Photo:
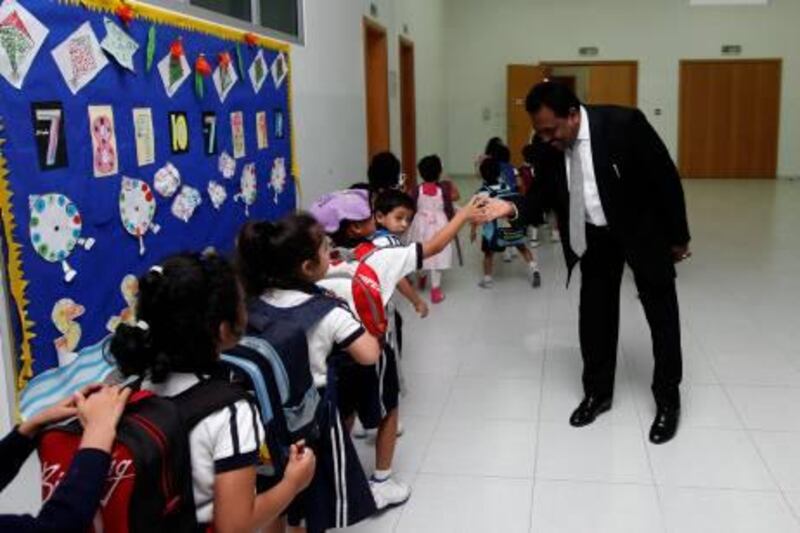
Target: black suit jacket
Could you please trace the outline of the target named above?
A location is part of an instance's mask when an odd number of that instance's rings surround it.
[[[673,245],[685,245],[690,241],[684,196],[678,172],[665,146],[642,112],[636,109],[613,106],[585,106],[588,114],[594,169],[601,202],[610,230],[623,248],[628,262],[637,274],[656,280],[674,276],[675,272],[670,250]],[[526,197],[516,202],[522,221],[534,223],[541,221],[543,209],[552,209],[556,214],[562,236],[562,243],[568,268],[571,272],[578,259],[569,246],[569,200],[564,153],[534,139],[537,151],[534,163],[535,177],[533,186]]]

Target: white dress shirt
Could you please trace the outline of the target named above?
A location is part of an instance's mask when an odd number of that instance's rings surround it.
[[[593,163],[593,158],[591,144],[589,121],[587,112],[584,106],[580,107],[581,120],[578,135],[572,148],[565,150],[565,158],[567,185],[569,187],[571,171],[571,159],[573,151],[578,149],[584,178],[584,201],[586,216],[586,221],[596,226],[606,226],[607,222],[600,199]]]

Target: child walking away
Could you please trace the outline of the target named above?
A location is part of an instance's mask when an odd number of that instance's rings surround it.
[[[258,411],[245,393],[227,382],[227,376],[220,375],[219,357],[221,352],[233,348],[244,330],[247,317],[242,291],[231,264],[216,255],[183,254],[169,258],[140,278],[136,325],[121,324],[112,338],[110,348],[124,376],[138,375],[145,377],[141,388],[163,398],[172,398],[187,426],[183,434],[188,443],[190,464],[182,465],[173,450],[167,465],[192,476],[188,498],[193,501],[198,528],[220,531],[250,531],[267,527],[276,520],[298,493],[308,485],[314,473],[315,457],[311,450],[300,445],[292,445],[283,478],[269,491],[255,495],[256,467],[260,462],[260,455],[268,453],[263,447],[263,429]],[[148,499],[163,482],[175,483],[175,478],[159,478],[159,469],[146,473],[137,468],[136,476],[147,475],[155,478]],[[173,531],[186,531],[184,524],[176,525]],[[203,415],[203,409],[212,411]]]
[[[458,190],[451,181],[441,179],[443,169],[441,159],[436,155],[430,155],[421,159],[417,166],[424,183],[414,190],[414,196],[416,200],[416,214],[408,233],[408,239],[413,242],[424,242],[431,238],[451,221],[455,214],[454,202],[461,198]],[[446,298],[441,288],[442,271],[451,269],[453,258],[453,244],[448,244],[442,252],[425,260],[423,264],[423,271],[429,272],[431,281],[431,301],[435,304],[441,303]],[[427,276],[422,272],[419,277],[419,288],[424,290]],[[457,237],[455,242],[458,247]]]
[[[516,247],[528,267],[528,274],[531,285],[535,288],[541,286],[541,278],[537,264],[530,249],[526,245],[525,229],[502,221],[493,221],[483,225],[481,247],[484,255],[483,264],[483,278],[478,285],[483,288],[493,288],[493,258],[495,253],[502,252],[509,247]],[[501,170],[498,161],[493,158],[487,158],[481,163],[480,170],[483,181],[483,185],[478,192],[478,194],[494,198],[507,198],[515,194],[500,179]],[[471,241],[475,242],[477,235],[477,226],[473,225],[471,229]]]
[[[329,275],[321,284],[347,300],[351,308],[356,311],[367,329],[383,337],[387,328],[385,305],[391,298],[399,281],[422,266],[423,260],[441,252],[466,222],[477,215],[480,198],[473,198],[471,202],[457,213],[453,220],[431,239],[423,243],[378,247],[370,241],[376,230],[367,194],[363,191],[349,190],[332,193],[324,196],[312,204],[310,211],[340,249],[336,251],[341,260],[331,268]],[[341,412],[352,422],[356,413],[366,429],[378,428],[376,443],[376,468],[371,479],[372,491],[379,509],[404,503],[410,495],[410,488],[392,478],[392,463],[397,439],[399,386],[396,356],[385,341],[378,364],[370,368],[352,368],[348,374],[342,376],[342,386],[348,393],[340,398]]]
[[[328,240],[321,226],[307,213],[290,215],[276,222],[250,221],[241,228],[237,241],[237,262],[247,293],[250,297],[248,333],[258,335],[262,322],[299,325],[305,332],[308,351],[294,355],[307,357],[313,383],[322,399],[316,416],[319,433],[318,441],[307,443],[316,450],[319,464],[311,485],[289,512],[289,524],[296,527],[305,526],[310,533],[317,533],[327,529],[348,527],[373,514],[376,509],[371,490],[339,411],[340,399],[348,391],[343,388],[342,370],[351,366],[372,365],[379,359],[380,347],[377,339],[366,331],[346,303],[315,285],[329,270]],[[361,190],[360,194],[366,199],[368,192]]]

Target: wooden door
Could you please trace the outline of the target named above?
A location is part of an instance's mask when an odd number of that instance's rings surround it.
[[[416,184],[417,141],[416,132],[416,102],[415,98],[414,45],[410,40],[400,36],[399,48],[400,52],[400,97],[402,152],[401,156],[402,168],[405,175],[405,188],[410,191]]]
[[[521,149],[529,143],[532,131],[531,120],[525,109],[525,100],[531,88],[546,78],[547,74],[547,68],[542,66],[526,65],[507,65],[507,144],[511,152],[512,164],[519,166],[522,162]]]
[[[377,153],[388,150],[390,146],[389,103],[388,78],[388,55],[386,29],[371,20],[364,18],[365,79],[366,112],[367,126],[367,150],[368,160]]]
[[[594,104],[610,104],[631,107],[637,107],[638,79],[638,66],[636,62],[621,62],[619,63],[595,64],[589,66],[587,103]]]
[[[777,167],[780,103],[781,59],[763,60],[738,60],[680,61],[679,165],[683,176],[689,178],[775,178]]]

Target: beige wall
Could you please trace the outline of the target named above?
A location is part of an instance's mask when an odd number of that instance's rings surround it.
[[[366,133],[364,63],[362,17],[368,14],[370,2],[363,0],[310,0],[305,3],[306,46],[293,46],[293,75],[298,159],[306,205],[321,194],[366,179]],[[398,73],[399,53],[398,39],[407,23],[409,31],[406,37],[415,43],[415,76],[417,99],[417,135],[418,155],[433,152],[445,153],[447,146],[447,119],[444,89],[444,60],[442,28],[444,24],[444,0],[374,0],[379,9],[376,21],[387,29],[390,78],[391,149],[399,156],[401,147]]]
[[[673,155],[677,157],[679,59],[719,58],[721,44],[741,44],[744,57],[783,57],[782,110],[778,169],[781,176],[800,176],[800,151],[796,148],[800,134],[800,35],[797,26],[800,16],[800,3],[796,0],[773,0],[770,7],[689,7],[687,0],[463,0],[446,0],[446,89],[448,105],[449,159],[454,172],[471,172],[472,158],[492,135],[506,135],[505,68],[507,64],[579,60],[578,47],[597,46],[601,52],[597,60],[639,60],[639,105],[662,136]],[[491,111],[491,118],[484,122],[482,114],[485,107]],[[661,116],[654,116],[656,107],[662,110]]]

